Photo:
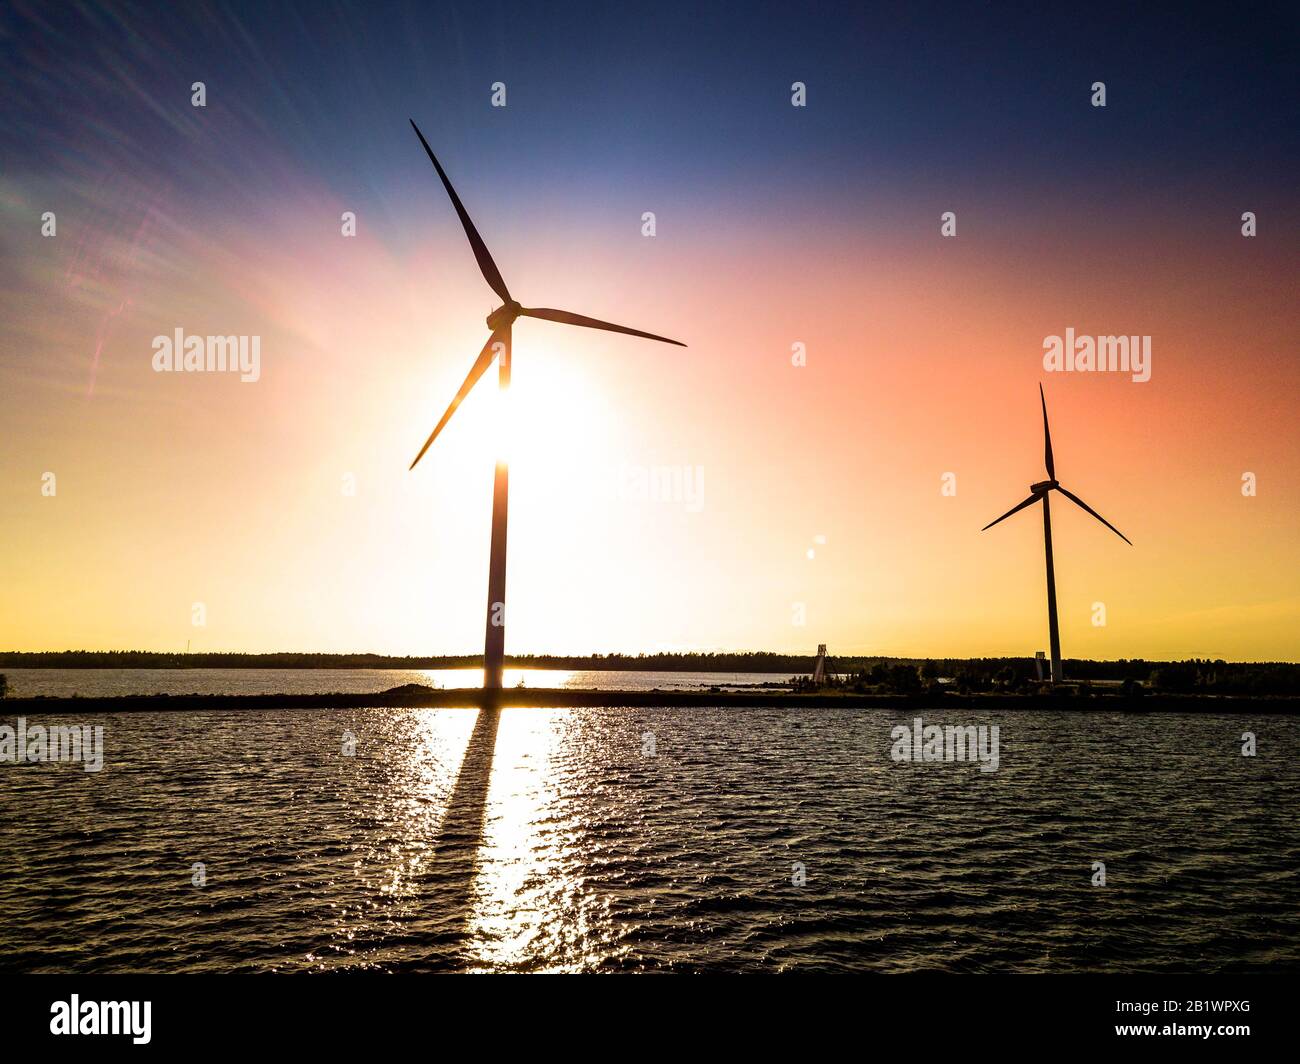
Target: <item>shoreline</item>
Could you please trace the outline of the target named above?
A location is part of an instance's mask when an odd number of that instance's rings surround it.
[[[1136,698],[1117,695],[972,693],[917,694],[797,693],[774,690],[602,690],[555,688],[513,688],[490,692],[477,688],[444,689],[412,684],[372,693],[262,694],[236,695],[222,694],[10,697],[0,700],[0,715],[195,711],[396,708],[571,708],[621,707],[626,708],[842,708],[940,711],[946,709],[1046,710],[1065,712],[1292,714],[1300,712],[1300,697],[1148,693]]]

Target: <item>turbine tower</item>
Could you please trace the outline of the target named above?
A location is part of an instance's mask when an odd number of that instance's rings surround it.
[[[483,277],[504,304],[487,316],[490,336],[450,404],[410,466],[414,468],[446,425],[460,404],[495,359],[499,359],[498,384],[501,393],[507,392],[510,384],[512,325],[518,317],[523,316],[620,333],[682,346],[687,346],[675,340],[562,310],[522,307],[511,295],[494,261],[447,176],[416,124],[411,119],[411,124],[443,184],[463,227]],[[496,464],[494,484],[484,665],[484,689],[501,689],[504,655],[506,552],[508,497],[508,461],[503,453]]]
[[[1131,546],[1131,541],[1081,499],[1062,486],[1056,479],[1053,454],[1044,393],[1040,383],[1040,401],[1042,405],[1045,446],[1045,462],[1048,480],[1030,485],[1030,496],[981,530],[987,530],[1020,510],[1041,501],[1043,510],[1047,595],[1051,664],[1051,682],[1055,683],[1064,680],[1061,657],[1055,582],[1049,493],[1056,490],[1094,517]]]

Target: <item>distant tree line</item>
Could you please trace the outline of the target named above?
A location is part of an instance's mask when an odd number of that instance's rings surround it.
[[[1117,681],[1125,693],[1135,696],[1145,690],[1212,695],[1300,695],[1300,663],[1229,663],[1222,660],[1195,659],[1179,662],[1148,662],[1137,658],[1115,661],[1066,660],[1063,665],[1070,682],[1086,690],[1091,681]],[[1044,687],[1033,658],[882,660],[866,665],[840,658],[833,662],[835,673],[821,687],[859,692],[915,693],[953,690],[962,693],[991,691],[1022,692]],[[791,681],[796,690],[811,690],[814,686],[808,676],[795,676]]]
[[[143,651],[63,651],[30,653],[0,651],[0,668],[81,668],[438,669],[482,667],[479,655],[407,657],[372,654],[277,653],[261,654],[223,653],[174,654]],[[859,691],[921,692],[932,688],[965,692],[1030,690],[1040,684],[1034,658],[929,659],[874,657],[839,657],[827,659],[831,676],[823,686]],[[1099,661],[1071,659],[1063,663],[1069,680],[1084,683],[1096,680],[1120,681],[1132,692],[1143,689],[1208,694],[1300,695],[1300,663],[1230,663],[1222,660],[1194,659],[1178,662],[1154,662],[1138,659]],[[575,670],[672,671],[784,674],[800,689],[810,689],[815,656],[759,652],[683,653],[507,656],[507,666]],[[0,674],[0,692],[6,686]]]
[[[165,653],[145,651],[68,651],[48,652],[0,652],[0,667],[21,668],[153,668],[373,669],[433,669],[482,667],[482,655],[398,656],[374,654],[336,654],[307,652],[247,653]],[[812,668],[813,655],[787,655],[764,652],[739,652],[735,653],[687,653],[560,655],[509,655],[506,659],[507,666],[580,670],[584,669],[782,673]]]
[[[1192,659],[1187,661],[1159,663],[1152,669],[1151,684],[1161,690],[1196,692],[1215,694],[1249,694],[1300,695],[1300,665],[1289,663],[1230,663],[1222,660]]]

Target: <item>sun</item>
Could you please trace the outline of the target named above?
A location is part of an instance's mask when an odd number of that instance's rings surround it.
[[[509,460],[513,469],[573,468],[590,460],[594,451],[604,451],[614,427],[606,397],[577,360],[532,340],[525,345],[516,344],[512,356],[512,379],[507,393],[492,387],[496,422],[501,428],[496,454]]]

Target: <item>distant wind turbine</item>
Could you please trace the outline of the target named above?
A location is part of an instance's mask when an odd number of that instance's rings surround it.
[[[464,229],[484,279],[504,304],[488,315],[486,322],[491,331],[489,338],[449,406],[410,466],[414,468],[446,425],[458,407],[495,358],[499,358],[499,390],[507,392],[510,382],[512,324],[517,318],[523,316],[620,333],[682,346],[680,342],[661,336],[561,310],[522,307],[511,295],[494,261],[442,167],[416,124],[411,119],[411,124],[441,180]],[[508,499],[508,464],[504,454],[497,463],[495,473],[489,573],[489,588],[485,641],[484,688],[501,689],[504,653],[506,546]]]
[[[1061,658],[1054,572],[1049,493],[1056,490],[1094,517],[1131,546],[1131,541],[1081,499],[1062,486],[1056,479],[1053,454],[1044,393],[1040,383],[1040,401],[1042,405],[1045,442],[1045,462],[1048,480],[1030,485],[1030,496],[981,530],[987,530],[1019,511],[1041,500],[1043,511],[1049,629],[1051,660],[1051,679],[1054,684],[1064,679]]]

